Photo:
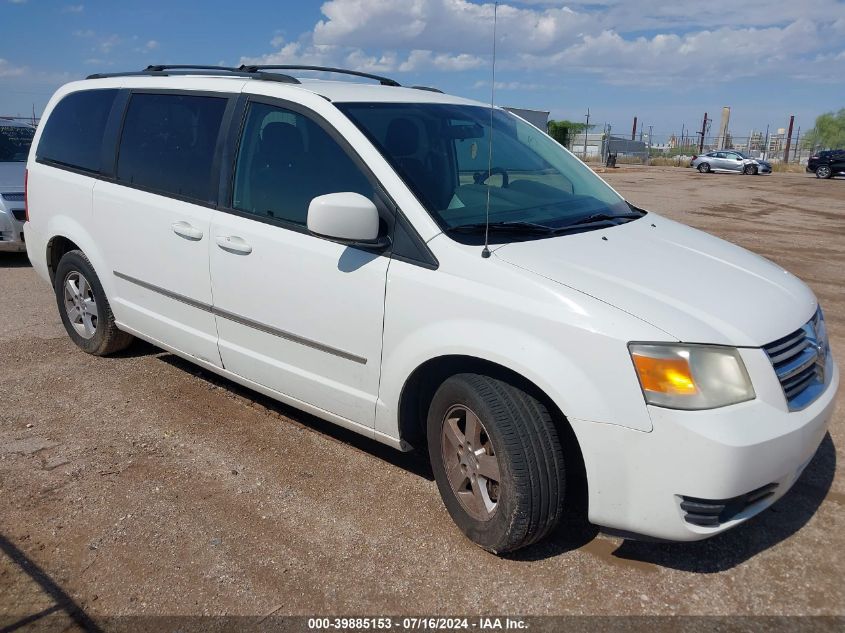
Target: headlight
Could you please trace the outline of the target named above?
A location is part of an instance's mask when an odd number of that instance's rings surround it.
[[[716,408],[755,399],[755,393],[741,357],[735,348],[705,345],[649,344],[630,343],[629,347],[633,362],[646,402],[653,405],[674,409],[695,410]]]

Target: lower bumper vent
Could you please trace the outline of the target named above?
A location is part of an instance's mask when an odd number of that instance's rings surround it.
[[[731,520],[750,506],[773,495],[778,484],[771,483],[750,492],[730,499],[716,500],[682,496],[681,508],[685,513],[685,522],[704,527],[716,527]]]

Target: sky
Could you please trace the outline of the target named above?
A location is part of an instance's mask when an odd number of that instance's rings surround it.
[[[552,117],[582,121],[589,107],[592,123],[612,125],[614,133],[630,133],[635,114],[647,130],[652,125],[656,140],[685,128],[699,129],[704,112],[717,119],[711,131],[715,136],[722,107],[731,106],[731,130],[737,138],[757,129],[786,127],[791,114],[803,131],[812,127],[816,115],[845,107],[845,0],[523,0],[498,3],[495,103],[499,105],[549,110]],[[0,0],[0,115],[27,115],[40,112],[57,86],[92,73],[140,69],[151,63],[221,64],[260,63],[296,63],[337,66],[383,74],[405,83],[437,86],[446,92],[490,102],[494,3],[462,0],[199,1]]]

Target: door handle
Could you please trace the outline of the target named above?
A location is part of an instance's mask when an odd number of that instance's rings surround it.
[[[178,221],[171,225],[174,233],[186,239],[193,241],[197,241],[202,239],[203,235],[202,231],[192,226],[188,223],[183,221]]]
[[[251,253],[252,249],[251,245],[242,238],[238,236],[216,236],[216,242],[221,249],[238,254],[247,255]]]

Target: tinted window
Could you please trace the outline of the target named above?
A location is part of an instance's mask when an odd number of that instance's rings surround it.
[[[301,225],[306,224],[308,206],[313,198],[324,194],[340,192],[357,192],[372,200],[374,194],[372,186],[346,153],[319,125],[301,114],[264,104],[250,104],[237,160],[232,207],[257,215],[279,219]]]
[[[26,162],[34,133],[34,129],[30,127],[4,125],[0,119],[0,162]]]
[[[222,118],[227,102],[227,98],[168,94],[132,94],[126,115],[120,145],[117,168],[117,177],[119,181],[155,191],[203,201],[212,201],[216,198],[211,170]]]
[[[48,118],[37,149],[37,157],[43,159],[92,172],[99,172],[102,140],[107,120],[113,103],[118,91],[112,89],[77,92],[69,94],[58,103]]]

